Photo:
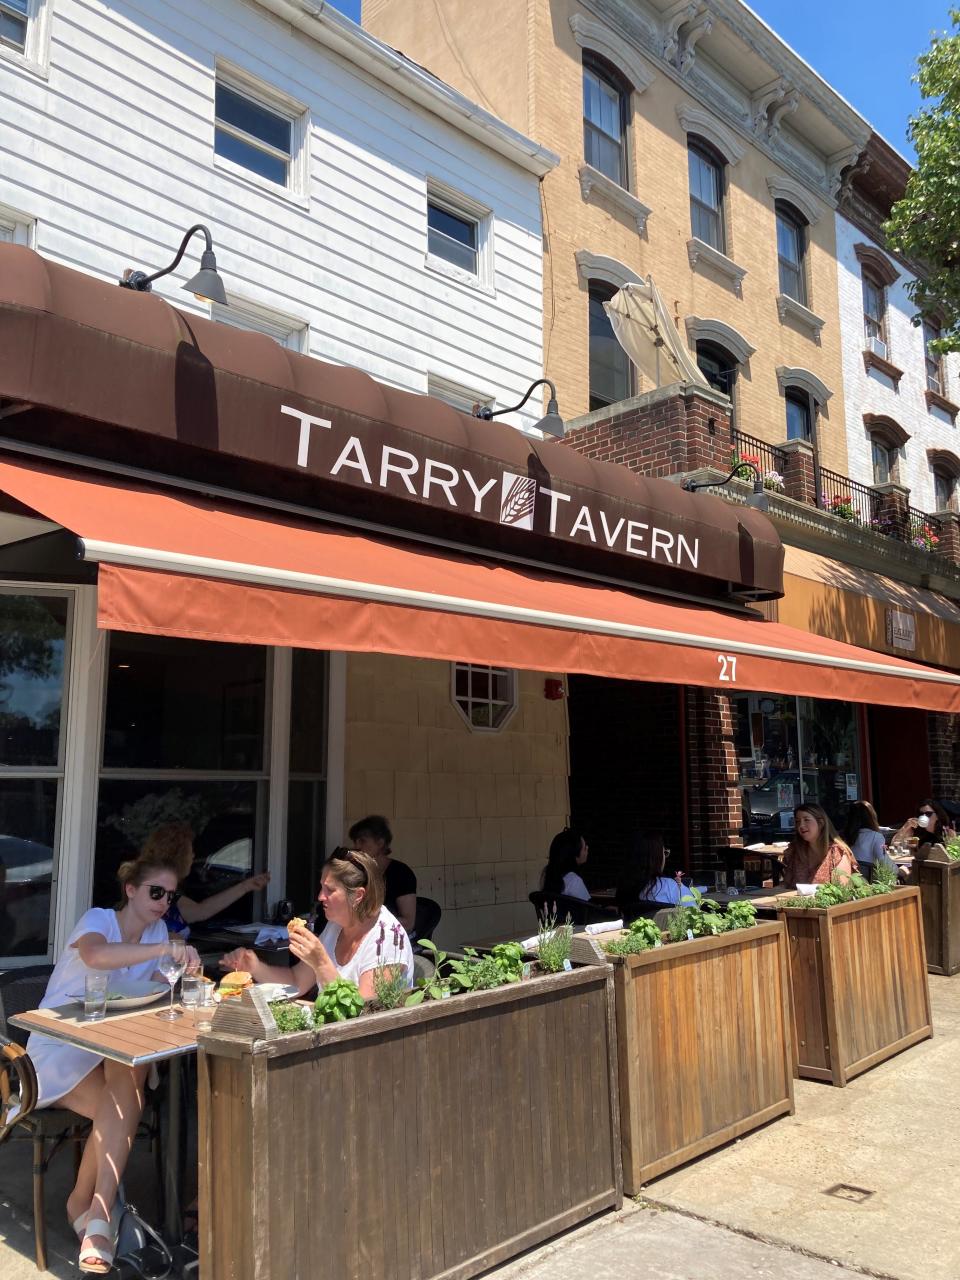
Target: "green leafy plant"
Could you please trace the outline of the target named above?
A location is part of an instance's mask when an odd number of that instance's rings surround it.
[[[439,949],[431,940],[421,938],[418,942],[419,948],[430,953],[434,966],[433,974],[420,980],[411,994],[407,996],[405,1003],[408,1006],[416,1006],[428,999],[438,1000],[451,993],[450,979],[444,975],[444,971],[450,966],[447,954]]]
[[[311,1024],[310,1011],[302,1005],[284,1001],[270,1002],[269,1006],[278,1030],[283,1034],[302,1031],[310,1028]]]
[[[945,850],[949,857],[953,860],[960,861],[960,837],[951,837],[946,840],[944,844]]]
[[[395,964],[387,966],[381,965],[374,970],[373,981],[375,998],[378,1005],[384,1009],[393,1009],[401,1006],[405,1003],[408,990],[406,972],[404,964]]]
[[[538,956],[540,967],[544,972],[553,973],[562,971],[569,958],[573,929],[569,917],[562,925],[557,925],[555,913],[541,918],[538,934]]]
[[[351,1019],[360,1015],[364,1007],[364,1002],[356,984],[346,979],[338,978],[329,983],[319,992],[314,1005],[314,1024],[318,1025]]]
[[[897,887],[897,881],[895,875],[891,878],[888,874],[875,875],[874,883],[869,883],[860,875],[855,873],[842,883],[835,874],[829,883],[819,885],[813,895],[796,897],[786,900],[782,905],[791,908],[807,909],[816,908],[824,908],[888,893]]]
[[[679,942],[685,940],[690,936],[697,937],[721,934],[725,929],[724,917],[720,914],[718,904],[711,899],[706,898],[695,888],[691,888],[689,892],[694,900],[693,904],[679,903],[668,916],[667,932],[671,942]]]
[[[756,908],[750,901],[732,901],[728,906],[724,917],[726,931],[733,931],[752,927],[756,925]]]
[[[899,887],[898,868],[888,860],[875,862],[872,886],[874,893],[888,892]],[[960,842],[958,842],[957,857],[960,861]]]
[[[519,943],[515,942],[499,943],[492,948],[491,955],[499,970],[502,975],[502,980],[507,983],[521,981],[523,974],[523,950]]]
[[[605,952],[610,955],[625,955],[640,954],[662,944],[662,932],[652,919],[641,917],[631,923],[628,929],[621,937],[610,940],[601,944]]]

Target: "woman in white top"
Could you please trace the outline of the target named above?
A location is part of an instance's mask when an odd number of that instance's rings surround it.
[[[75,1184],[65,1204],[80,1246],[79,1268],[84,1274],[105,1275],[111,1271],[116,1241],[111,1214],[142,1109],[146,1067],[132,1068],[33,1032],[26,1047],[37,1073],[40,1107],[56,1103],[92,1120]],[[39,1007],[57,1007],[83,995],[86,974],[103,971],[129,978],[149,978],[155,975],[157,962],[163,954],[174,953],[186,958],[188,971],[200,969],[196,951],[170,939],[162,918],[177,894],[176,866],[142,856],[122,864],[118,871],[123,898],[118,910],[93,908],[78,921],[52,974]]]
[[[579,871],[587,860],[589,848],[585,839],[580,832],[566,827],[554,837],[551,843],[547,863],[541,875],[541,889],[549,895],[562,895],[584,901],[590,901],[590,893]]]
[[[289,969],[263,964],[250,949],[240,948],[223,957],[221,964],[226,969],[249,971],[257,982],[294,982],[302,996],[316,986],[322,988],[339,977],[354,981],[365,1001],[375,997],[374,975],[381,968],[388,977],[399,967],[404,971],[408,988],[414,985],[413,953],[408,935],[396,917],[384,907],[384,881],[374,857],[358,851],[342,851],[324,863],[318,899],[328,922],[318,939],[308,928],[295,925],[289,929],[290,949],[299,962]]]

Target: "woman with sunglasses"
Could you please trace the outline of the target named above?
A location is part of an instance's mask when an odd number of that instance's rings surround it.
[[[897,843],[916,837],[921,845],[940,843],[955,836],[955,831],[945,810],[938,802],[932,799],[927,799],[919,803],[916,816],[911,816],[891,839],[891,843]]]
[[[389,977],[402,968],[407,986],[412,988],[414,977],[413,955],[409,937],[397,918],[384,905],[384,879],[373,856],[354,850],[338,850],[323,866],[318,900],[328,921],[319,938],[306,928],[295,925],[289,930],[290,950],[299,963],[288,969],[264,964],[250,949],[240,948],[224,956],[220,964],[224,969],[248,971],[257,982],[295,983],[301,996],[340,977],[355,982],[364,1000],[375,998],[375,972],[381,968]]]
[[[84,1274],[105,1275],[111,1272],[116,1243],[115,1201],[142,1110],[147,1067],[133,1068],[33,1032],[26,1045],[39,1081],[39,1108],[56,1103],[93,1121],[73,1189],[67,1197],[66,1210],[79,1244],[79,1270]],[[155,970],[161,956],[171,953],[186,960],[187,973],[200,971],[198,953],[178,940],[171,940],[162,918],[177,898],[178,875],[176,862],[142,854],[137,859],[123,863],[117,873],[123,899],[116,909],[93,908],[85,913],[70,934],[65,949],[51,975],[40,1008],[71,1004],[83,991],[87,974],[105,972],[139,980],[160,977]]]

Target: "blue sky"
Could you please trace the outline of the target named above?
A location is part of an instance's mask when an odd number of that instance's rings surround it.
[[[919,93],[911,82],[917,55],[928,46],[931,32],[949,27],[948,8],[952,0],[752,0],[752,8],[896,148],[913,161],[914,156],[906,138],[907,117],[920,105]],[[335,6],[359,22],[360,0],[333,0]],[[481,0],[485,3],[495,3],[501,0]]]

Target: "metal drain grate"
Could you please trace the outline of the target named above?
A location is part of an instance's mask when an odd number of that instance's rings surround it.
[[[862,1204],[874,1195],[875,1191],[848,1184],[839,1183],[825,1190],[824,1194],[849,1201],[856,1204]]]

